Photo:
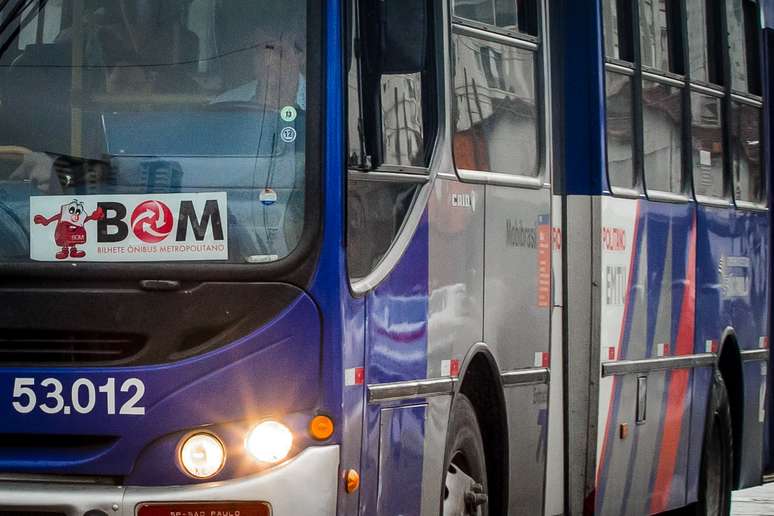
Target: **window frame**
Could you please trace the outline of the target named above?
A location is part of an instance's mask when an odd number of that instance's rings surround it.
[[[111,283],[118,281],[144,281],[150,278],[161,278],[165,280],[187,282],[228,281],[283,281],[301,285],[308,284],[312,277],[322,242],[323,229],[321,221],[324,210],[324,178],[321,172],[324,168],[323,143],[325,139],[323,130],[325,89],[325,71],[326,59],[323,51],[325,38],[324,8],[320,3],[314,0],[306,0],[307,60],[307,126],[305,146],[305,191],[304,226],[298,242],[290,253],[276,261],[265,263],[192,262],[177,261],[165,262],[23,262],[0,262],[0,278],[7,278],[13,281],[49,279],[56,281],[93,281]],[[69,15],[67,10],[62,19]]]
[[[629,4],[632,14],[632,32],[629,44],[633,46],[634,63],[603,56],[605,72],[629,75],[633,81],[633,107],[634,126],[633,161],[637,188],[631,189],[612,186],[606,154],[605,171],[610,192],[613,196],[628,198],[645,198],[651,200],[681,203],[695,201],[702,205],[758,211],[768,210],[768,179],[766,175],[765,153],[761,152],[761,189],[762,197],[761,202],[753,202],[736,199],[732,160],[730,116],[733,102],[742,103],[760,109],[762,121],[765,107],[763,96],[733,89],[730,62],[730,45],[728,39],[728,12],[725,2],[738,0],[721,0],[718,5],[719,26],[717,30],[722,34],[723,39],[719,44],[721,49],[720,62],[715,65],[720,67],[722,84],[713,84],[710,62],[707,66],[708,81],[691,78],[690,61],[690,40],[688,36],[687,9],[686,0],[672,0],[679,2],[680,24],[682,46],[683,74],[654,69],[642,65],[639,11],[641,0],[623,0]],[[681,88],[683,107],[682,123],[683,193],[677,194],[648,188],[644,164],[642,80],[664,83]],[[721,100],[723,159],[722,169],[724,193],[722,197],[708,196],[696,193],[693,151],[693,115],[692,97],[693,93],[711,96]],[[746,40],[751,37],[757,38],[757,56],[744,55],[746,62],[757,61],[757,72],[760,77],[763,51],[762,32],[756,24],[756,34],[750,36],[745,32]],[[760,18],[760,3],[755,0],[740,0],[757,6]],[[764,141],[765,124],[761,122],[760,130],[761,140]],[[705,40],[710,41],[711,34],[707,31]],[[605,132],[605,149],[607,149],[607,132]],[[748,25],[745,21],[744,30],[748,30]],[[748,63],[747,75],[751,73]]]
[[[449,29],[450,49],[454,49],[454,39],[457,34],[532,52],[534,56],[535,94],[537,138],[537,174],[533,176],[474,170],[457,167],[452,145],[452,157],[457,175],[462,182],[519,187],[530,189],[541,189],[551,185],[548,175],[547,152],[548,132],[550,125],[548,119],[548,89],[546,73],[547,65],[545,28],[544,19],[545,14],[542,0],[535,0],[537,36],[503,28],[458,16],[454,12],[454,0],[449,2],[451,12]],[[448,80],[453,84],[455,79],[454,56],[450,55],[450,72]],[[456,111],[455,99],[452,99],[452,114]],[[451,126],[451,136],[454,137],[455,128]]]
[[[731,118],[734,102],[744,104],[758,109],[760,116],[760,141],[764,141],[765,131],[765,100],[763,96],[763,76],[762,71],[764,42],[760,23],[754,24],[755,34],[751,35],[747,33],[748,27],[744,4],[748,2],[757,8],[757,20],[761,21],[762,17],[760,2],[756,0],[725,0],[726,2],[737,1],[742,2],[743,17],[742,24],[745,52],[745,58],[748,91],[741,91],[734,88],[735,84],[732,79],[731,60],[731,48],[729,42],[724,40],[725,94],[723,105],[726,127],[724,127],[724,145],[728,147],[728,152],[725,165],[728,186],[733,204],[737,209],[744,211],[768,211],[769,205],[769,199],[766,154],[761,147],[760,155],[761,179],[762,183],[761,188],[762,199],[758,202],[737,199],[734,173],[733,156],[731,145]],[[751,72],[750,68],[751,62],[755,62],[757,66],[758,85],[761,89],[761,95],[751,93]],[[724,33],[728,36],[728,10],[723,8],[723,25]],[[753,50],[757,51],[757,55],[752,55],[746,44],[753,39],[758,41]]]
[[[627,43],[632,49],[633,62],[603,56],[604,70],[608,73],[630,76],[633,84],[632,106],[633,128],[634,140],[632,144],[633,159],[634,188],[614,186],[611,180],[609,164],[607,158],[607,131],[605,131],[605,171],[609,192],[616,197],[678,203],[692,202],[692,183],[688,174],[689,168],[687,162],[690,158],[687,151],[690,146],[690,121],[689,90],[686,79],[687,45],[686,13],[684,0],[670,0],[679,4],[677,11],[680,17],[678,28],[668,19],[668,29],[675,28],[680,31],[678,40],[681,47],[675,50],[671,46],[674,36],[669,37],[670,46],[667,50],[670,61],[670,68],[676,65],[675,56],[679,53],[683,69],[683,74],[655,68],[642,64],[642,47],[640,9],[642,0],[623,0],[628,3],[632,29]],[[643,80],[673,87],[680,89],[681,105],[681,183],[682,187],[680,192],[664,191],[648,187],[645,168],[644,141],[644,129]],[[607,114],[607,101],[605,95],[604,108]],[[603,38],[607,37],[602,23]]]
[[[428,52],[432,52],[434,57],[428,63],[428,69],[424,74],[433,82],[432,87],[435,93],[427,102],[431,102],[434,116],[431,139],[425,142],[427,153],[424,167],[381,163],[371,166],[368,155],[361,156],[361,165],[350,163],[349,158],[351,129],[350,104],[348,94],[345,90],[343,101],[344,146],[343,205],[343,240],[345,248],[346,274],[350,294],[354,297],[362,297],[375,288],[390,274],[410,243],[415,229],[421,221],[439,163],[445,161],[444,144],[447,129],[445,68],[446,64],[445,39],[443,19],[446,15],[443,3],[428,2],[428,16],[432,17],[433,23]],[[387,249],[374,266],[363,276],[353,275],[348,254],[349,243],[352,236],[350,228],[349,182],[366,182],[416,185],[416,190],[403,219]],[[363,41],[361,37],[362,17],[358,0],[347,0],[343,22],[346,41],[344,47],[343,88],[349,88],[350,61],[357,63],[357,96],[358,123],[362,125],[365,102],[363,69],[367,66],[364,60]],[[368,152],[368,138],[360,138],[361,152]]]

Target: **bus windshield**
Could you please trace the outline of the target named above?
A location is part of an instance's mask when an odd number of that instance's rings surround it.
[[[294,250],[303,231],[306,190],[305,153],[307,96],[307,13],[305,0],[12,0],[0,6],[0,263],[83,261],[106,262],[164,262],[265,263],[281,259]]]

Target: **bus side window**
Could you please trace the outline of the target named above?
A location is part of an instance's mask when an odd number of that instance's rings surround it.
[[[654,80],[642,80],[642,106],[643,164],[646,186],[649,193],[656,191],[682,194],[686,185],[683,179],[683,86]],[[641,65],[655,71],[660,75],[666,73],[683,74],[682,20],[679,0],[640,0],[640,23]]]
[[[473,18],[472,6],[484,13],[482,2],[456,0],[454,4],[456,18],[453,34],[454,155],[457,169],[534,177],[540,174],[540,126],[541,100],[538,94],[537,74],[538,64],[537,4],[532,0],[497,0],[489,2],[496,24],[486,22],[483,17]],[[489,31],[502,33],[504,37],[490,38],[486,35]],[[468,20],[478,21],[492,26],[469,25]]]
[[[605,0],[604,5],[604,24],[605,46],[606,58],[614,60],[625,61],[630,63],[634,63],[633,44],[633,36],[634,32],[632,24],[633,20],[631,6],[631,0]]]
[[[538,127],[538,108],[536,94],[535,63],[535,52],[479,39],[461,34],[455,34],[454,44],[454,74],[455,122],[454,150],[456,165],[460,169],[535,177],[539,174]]]
[[[694,190],[696,195],[721,199],[726,196],[723,171],[724,166],[723,122],[722,99],[714,96],[691,92],[691,100],[692,122],[691,126],[693,153],[693,172]]]
[[[742,203],[765,204],[766,194],[766,183],[761,164],[762,112],[760,100],[750,97],[761,95],[760,56],[759,40],[760,34],[758,4],[749,0],[726,2],[730,71],[731,79],[730,83],[732,92],[738,95],[729,102],[729,139],[734,195],[735,200]]]
[[[683,142],[686,131],[682,120],[686,111],[686,88],[684,78],[684,50],[681,2],[676,0],[606,0],[604,4],[604,19],[606,59],[606,131],[608,180],[614,194],[636,196],[646,187],[649,196],[661,193],[683,195],[688,185],[684,175],[685,165]],[[634,24],[634,13],[638,18],[638,25]]]
[[[758,31],[757,24],[758,20],[757,5],[749,0],[726,1],[727,23],[731,84],[732,90],[760,95],[760,78],[758,60]]]
[[[735,187],[734,193],[736,201],[759,203],[765,200],[765,181],[762,174],[760,141],[761,137],[761,112],[759,108],[737,102],[732,102],[730,111],[731,147],[732,168]]]
[[[712,0],[686,0],[687,24],[689,43],[689,60],[688,71],[691,81],[723,85],[722,44],[723,40],[721,32],[719,2]]]
[[[608,63],[615,63],[614,67],[607,66],[605,77],[606,129],[606,159],[609,182],[612,189],[624,189],[630,191],[638,189],[640,183],[635,165],[635,119],[634,100],[635,96],[634,79],[634,33],[632,0],[605,0],[603,4],[605,56]]]
[[[383,151],[383,163],[389,165],[423,167],[427,165],[428,157],[425,124],[423,109],[423,73],[407,74],[382,75],[380,91],[381,95]]]
[[[456,20],[463,22],[470,21],[511,32],[534,36],[538,35],[537,1],[533,0],[454,0],[454,16],[462,20]]]
[[[680,21],[680,2],[676,0],[639,0],[641,55],[641,63],[645,67],[679,74],[683,74],[682,45],[682,30]]]
[[[607,160],[608,174],[611,186],[615,188],[636,189],[639,182],[636,174],[634,162],[634,124],[633,101],[633,82],[630,76],[613,72],[606,72],[606,118]]]
[[[683,105],[683,92],[681,87],[643,79],[642,84],[643,123],[643,163],[647,190],[683,194],[686,185],[683,179],[683,159],[682,155],[683,127],[682,121]]]

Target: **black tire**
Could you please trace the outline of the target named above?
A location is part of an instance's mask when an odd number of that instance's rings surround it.
[[[730,407],[728,395],[723,379],[719,372],[715,369],[709,400],[702,455],[702,460],[698,494],[699,499],[696,505],[694,515],[699,516],[726,516],[730,514],[732,482],[733,474],[733,439]]]
[[[458,392],[453,401],[445,453],[445,462],[440,515],[445,516],[488,516],[486,461],[483,442],[477,417],[471,401],[463,394]],[[459,492],[451,493],[449,488],[461,485],[459,480],[466,481],[465,476],[472,478],[474,485],[467,487],[464,492],[465,504],[464,510],[453,512],[445,512],[445,503],[449,501],[449,497],[455,494],[464,494]]]

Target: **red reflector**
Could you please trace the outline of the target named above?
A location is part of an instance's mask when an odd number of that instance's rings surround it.
[[[182,502],[171,504],[140,504],[138,512],[138,516],[270,516],[270,510],[269,505],[259,502]]]

